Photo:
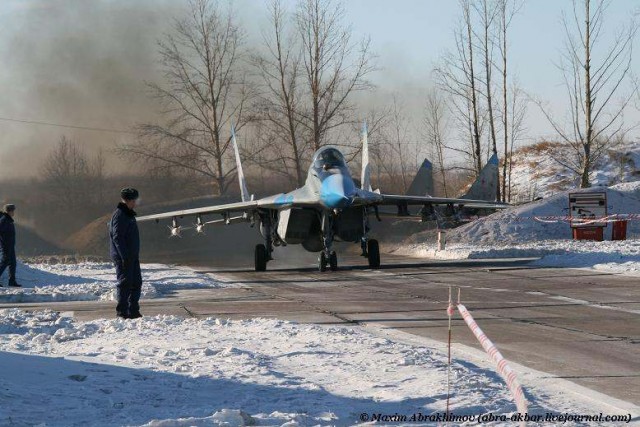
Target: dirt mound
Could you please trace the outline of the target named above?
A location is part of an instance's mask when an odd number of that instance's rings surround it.
[[[54,255],[63,254],[67,252],[62,248],[38,235],[36,231],[28,227],[16,223],[16,247],[17,255],[21,257],[29,256],[48,255]]]
[[[210,226],[204,234],[197,235],[192,227],[195,217],[180,219],[180,225],[185,227],[181,238],[169,238],[169,230],[170,220],[164,220],[159,223],[151,222],[139,223],[141,239],[141,260],[145,262],[182,262],[195,260],[214,261],[240,257],[243,262],[253,259],[253,249],[255,244],[261,242],[260,234],[248,224],[240,224],[232,226]],[[109,249],[107,224],[111,217],[110,213],[97,219],[69,237],[63,244],[75,253],[104,258],[109,257]],[[183,209],[188,209],[225,203],[238,200],[229,198],[204,197],[159,205],[147,206],[137,209],[140,215]]]
[[[108,247],[108,241],[107,224],[112,214],[107,214],[95,220],[67,238],[63,243],[64,247],[76,253],[87,255],[91,255],[103,257],[108,255],[107,251]]]

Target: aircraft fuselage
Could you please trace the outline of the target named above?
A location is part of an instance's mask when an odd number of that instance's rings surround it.
[[[324,246],[322,236],[328,232],[339,240],[357,242],[365,235],[365,208],[360,206],[353,206],[354,200],[358,195],[359,190],[356,186],[342,154],[334,147],[324,147],[316,152],[308,172],[305,186],[280,196],[283,201],[283,206],[279,211],[275,226],[277,233],[275,243],[292,244],[301,244],[307,251],[318,252],[322,250]],[[288,207],[292,202],[301,200],[308,200],[314,202],[308,207]],[[332,228],[323,231],[323,226]]]

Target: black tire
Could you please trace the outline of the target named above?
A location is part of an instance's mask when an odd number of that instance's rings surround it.
[[[330,253],[329,260],[329,266],[331,271],[336,271],[338,268],[338,264],[337,255],[335,251],[333,251]]]
[[[319,256],[318,263],[318,267],[320,272],[322,272],[326,271],[327,263],[327,259],[325,254],[324,251],[322,251]]]
[[[372,239],[367,242],[368,259],[369,267],[376,268],[380,267],[380,258],[379,245],[377,240]]]
[[[268,257],[266,248],[264,244],[257,244],[255,248],[255,271],[266,271],[266,268]]]

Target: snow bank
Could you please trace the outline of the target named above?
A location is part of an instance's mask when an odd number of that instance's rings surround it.
[[[568,195],[570,191],[564,191],[551,197],[499,212],[464,225],[448,232],[448,241],[452,242],[470,244],[505,244],[524,243],[541,240],[571,239],[572,233],[568,221],[545,222],[534,219],[534,217],[563,216],[569,216],[569,206]],[[640,182],[615,185],[608,188],[604,187],[579,190],[571,190],[580,192],[597,191],[607,191],[608,214],[623,214],[640,213]],[[640,237],[640,221],[630,221],[628,224],[627,237]],[[612,227],[610,223],[605,230],[605,238],[610,238]]]
[[[632,275],[640,275],[640,224],[637,220],[627,222],[627,241],[614,241],[606,240],[602,242],[572,240],[572,231],[567,221],[550,222],[535,220],[534,217],[568,216],[568,192],[564,192],[545,199],[505,210],[447,231],[447,241],[446,250],[437,251],[431,232],[423,232],[415,235],[395,252],[400,254],[424,258],[445,259],[462,259],[536,257],[542,258],[533,264],[544,266],[587,268]],[[607,191],[608,214],[640,214],[640,182],[619,184],[609,188],[590,189],[581,191]],[[605,239],[610,239],[612,227],[610,223],[605,229]]]
[[[529,201],[539,197],[547,198],[560,192],[574,188],[579,184],[579,180],[575,173],[557,162],[554,158],[567,159],[572,158],[576,154],[568,144],[545,142],[519,148],[514,152],[511,178],[512,186],[512,197],[517,201]],[[621,145],[611,150],[606,150],[596,163],[590,176],[592,184],[598,186],[611,186],[621,182],[639,181],[640,177],[637,173],[640,168],[640,148],[636,142]]]
[[[97,300],[115,300],[115,270],[112,264],[85,262],[76,264],[27,264],[19,263],[17,270],[17,279],[23,288],[7,288],[7,272],[0,281],[4,287],[0,288],[0,302],[47,302]],[[199,274],[188,268],[173,268],[160,264],[143,264],[142,269],[143,279],[142,298],[156,298],[165,296],[179,289],[211,288],[220,287],[221,283],[205,275]]]
[[[49,311],[28,313],[14,309],[0,311],[0,400],[0,424],[63,426],[105,425],[184,426],[222,425],[352,425],[358,423],[361,413],[404,414],[444,412],[446,399],[446,353],[428,347],[399,342],[357,327],[327,326],[300,324],[271,319],[228,321],[217,319],[184,319],[171,316],[147,317],[133,321],[115,319],[80,322]],[[516,409],[497,374],[464,360],[454,359],[452,367],[452,409],[464,413],[510,414]],[[531,412],[592,412],[599,404],[557,390],[527,389]]]
[[[636,276],[640,276],[640,240],[594,242],[588,241],[553,240],[517,244],[497,245],[449,244],[444,251],[438,251],[434,244],[421,244],[407,245],[395,252],[418,257],[447,260],[464,259],[527,258],[541,258],[530,263],[537,266],[554,267],[587,268],[614,273]]]

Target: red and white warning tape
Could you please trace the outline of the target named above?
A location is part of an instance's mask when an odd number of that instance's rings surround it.
[[[496,365],[498,373],[502,376],[513,396],[519,413],[523,415],[527,412],[528,405],[522,389],[517,379],[515,372],[511,369],[502,355],[481,329],[463,304],[458,304],[457,307],[459,312],[486,352]]]
[[[640,214],[614,214],[603,217],[586,217],[556,216],[552,215],[544,216],[502,216],[498,218],[494,218],[490,216],[481,217],[473,219],[464,219],[463,221],[471,222],[472,221],[492,221],[509,222],[530,221],[532,220],[540,222],[556,223],[557,222],[571,222],[582,225],[586,225],[596,223],[607,223],[625,220],[626,221],[635,221],[640,220]]]

